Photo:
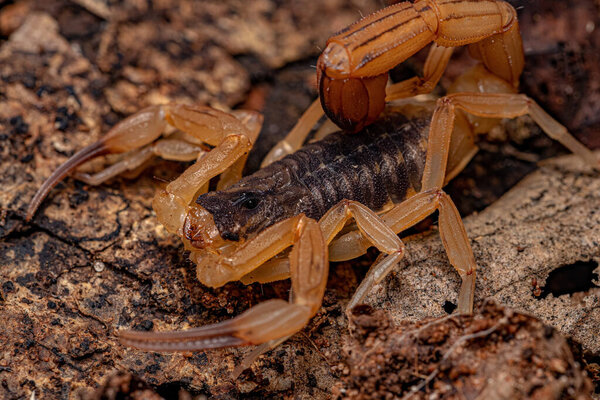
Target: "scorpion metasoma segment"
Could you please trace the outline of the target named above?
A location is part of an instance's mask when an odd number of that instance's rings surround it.
[[[522,50],[513,8],[501,1],[450,1],[401,3],[364,19],[333,38],[346,37],[348,46],[364,34],[372,34],[352,50],[350,60],[360,51],[392,41],[387,32],[402,33],[399,45],[388,48],[396,63],[432,40],[436,41],[425,68],[435,72],[404,84],[401,97],[419,93],[437,82],[452,52],[440,45],[474,43],[471,49],[483,62],[462,74],[448,90],[449,95],[435,101],[404,100],[391,108],[376,122],[355,135],[335,133],[271,164],[296,146],[285,141],[269,156],[268,167],[240,180],[246,157],[260,130],[262,119],[257,113],[242,111],[227,113],[208,108],[170,104],[145,108],[114,127],[104,138],[78,152],[46,180],[32,200],[26,217],[29,221],[51,188],[83,162],[104,153],[125,153],[121,161],[94,175],[77,173],[77,178],[96,185],[122,172],[137,171],[154,155],[175,160],[198,160],[154,196],[153,207],[160,223],[181,238],[197,268],[198,281],[215,288],[235,279],[247,283],[292,278],[290,301],[272,300],[257,305],[232,320],[185,331],[165,332],[119,332],[122,343],[152,351],[185,351],[227,346],[261,344],[241,365],[245,368],[255,357],[303,328],[321,306],[328,272],[328,260],[347,260],[363,254],[369,246],[376,246],[383,254],[367,273],[347,307],[354,307],[403,258],[404,246],[398,235],[438,209],[440,235],[449,258],[462,280],[458,298],[458,312],[472,313],[476,265],[462,221],[451,199],[441,188],[466,165],[476,151],[476,134],[489,131],[500,119],[529,114],[542,130],[598,169],[598,159],[528,97],[514,92],[522,66]],[[377,67],[386,72],[394,64],[377,51],[354,69]],[[307,130],[320,110],[319,103],[313,104],[291,133]],[[209,181],[220,174],[216,192],[207,193]],[[449,42],[450,32],[463,30],[463,39]],[[167,137],[160,138],[168,124],[178,130]],[[474,23],[460,28],[465,20]],[[370,116],[358,126],[371,122]],[[357,227],[346,225],[352,219]]]
[[[504,0],[417,0],[399,2],[365,17],[329,38],[317,64],[317,82],[320,99],[312,104],[285,139],[276,145],[263,161],[263,166],[301,147],[311,128],[325,113],[339,127],[350,132],[356,132],[377,119],[387,101],[429,93],[436,87],[450,60],[454,47],[468,45],[470,55],[480,61],[485,70],[503,81],[502,92],[515,93],[524,64],[523,48],[515,9]],[[432,42],[423,70],[423,78],[418,76],[388,86],[388,71],[404,61]],[[479,92],[475,86],[467,91]]]

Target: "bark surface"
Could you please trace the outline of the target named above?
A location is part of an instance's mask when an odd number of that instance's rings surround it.
[[[200,285],[179,241],[158,225],[150,205],[155,189],[182,171],[182,165],[157,161],[136,181],[120,178],[96,188],[68,179],[53,191],[31,223],[23,222],[25,208],[42,181],[74,152],[91,143],[122,118],[147,105],[172,101],[263,110],[266,120],[257,152],[251,158],[251,169],[270,146],[285,134],[316,94],[313,87],[315,58],[329,34],[382,5],[376,1],[206,1],[200,9],[195,1],[111,1],[89,0],[37,2],[22,0],[0,5],[0,321],[0,397],[7,398],[88,398],[126,393],[139,398],[201,396],[217,398],[267,397],[328,398],[345,374],[338,366],[354,363],[345,351],[361,344],[350,334],[343,307],[377,254],[333,266],[322,308],[306,329],[261,359],[237,380],[230,379],[232,369],[250,349],[230,349],[184,354],[145,353],[120,346],[113,333],[121,327],[152,330],[183,329],[227,319],[268,298],[288,296],[289,282],[246,286],[236,283],[214,290]],[[497,198],[535,168],[538,159],[562,152],[526,118],[506,122],[483,142],[480,154],[448,189],[466,218],[466,227],[479,265],[476,301],[491,297],[500,303],[535,316],[577,342],[575,356],[598,384],[600,293],[598,287],[600,178],[572,157],[549,161],[496,202]],[[455,302],[459,280],[446,258],[436,231],[427,231],[408,243],[406,261],[366,300],[374,309],[388,312],[374,315],[389,327],[446,314]],[[539,75],[530,63],[525,77],[538,77],[569,103],[574,100],[583,114],[553,112],[580,135],[588,144],[598,143],[592,119],[598,83],[593,61],[599,29],[559,39],[584,55],[553,74]],[[561,7],[519,11],[526,16],[541,12],[543,23],[579,27],[583,18],[600,26],[596,1],[577,1],[564,18],[579,18],[577,23],[550,18]],[[539,19],[531,17],[532,31],[523,23],[525,43],[540,43]],[[567,387],[588,388],[582,377],[573,369]],[[458,56],[447,77],[461,73],[469,62]],[[543,326],[533,321],[527,328],[533,338]],[[482,348],[497,346],[499,341],[479,339]],[[578,86],[587,89],[588,95],[571,99]],[[561,46],[546,48],[547,54],[563,55]],[[419,59],[395,72],[406,75]],[[581,286],[565,288],[575,275]],[[395,335],[381,324],[386,338]]]

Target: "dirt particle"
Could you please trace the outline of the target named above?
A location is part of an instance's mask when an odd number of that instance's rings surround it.
[[[445,301],[442,307],[447,314],[452,314],[457,307],[457,305],[449,301]]]
[[[99,260],[95,260],[93,263],[93,267],[95,271],[99,273],[105,270],[105,263]]]
[[[150,374],[155,374],[159,371],[161,370],[160,365],[155,363],[155,364],[148,365],[144,370],[146,372]]]
[[[365,335],[371,339],[374,333],[356,329],[354,333],[354,341],[344,347],[345,362],[335,368],[340,371],[348,370],[347,374],[343,373],[342,382],[333,389],[335,399],[369,399],[396,398],[409,394],[414,386],[421,385],[422,389],[412,394],[415,399],[468,397],[467,393],[485,393],[481,398],[494,398],[502,393],[512,393],[511,398],[527,398],[532,391],[543,389],[548,399],[557,395],[564,389],[575,395],[589,393],[591,383],[576,363],[572,362],[573,356],[564,338],[558,335],[547,338],[545,326],[534,318],[520,314],[488,302],[477,310],[473,316],[450,316],[413,323],[406,322],[397,327],[390,324],[377,335],[385,339],[375,341],[365,340]],[[379,318],[390,318],[385,314],[379,314]],[[553,374],[546,373],[546,366]],[[517,331],[518,335],[510,334]]]
[[[14,285],[12,281],[7,281],[2,284],[2,288],[5,294],[10,293],[12,293],[15,289]]]
[[[29,124],[28,124],[24,121],[22,116],[18,115],[11,118],[10,118],[9,122],[12,127],[12,133],[17,134],[24,134],[28,132],[29,128]]]

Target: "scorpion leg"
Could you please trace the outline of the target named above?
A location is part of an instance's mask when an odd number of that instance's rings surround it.
[[[295,125],[285,138],[276,144],[265,157],[261,164],[261,169],[262,168],[298,150],[303,144],[313,127],[320,119],[324,114],[319,97],[317,98],[303,114]]]
[[[364,250],[372,245],[376,246],[379,250],[391,256],[381,261],[381,265],[386,265],[390,268],[398,262],[402,256],[404,248],[402,241],[398,238],[393,230],[395,226],[391,225],[367,207],[356,201],[343,200],[328,211],[321,219],[319,223],[327,244],[331,243],[350,218],[354,218],[360,231],[352,231],[359,237],[351,244],[352,249],[364,241]],[[245,283],[259,282],[264,283],[287,278],[289,274],[289,267],[286,256],[271,259],[240,279]],[[344,257],[340,259],[340,255],[329,253],[329,260],[333,261],[350,259],[362,255],[364,251],[352,257]],[[339,253],[339,245],[332,248]],[[377,271],[377,268],[372,268],[372,271]],[[371,279],[369,275],[365,280]]]
[[[440,215],[439,227],[443,243],[451,263],[458,271],[463,281],[458,300],[458,312],[472,312],[476,265],[465,230],[457,210],[450,198],[442,192],[441,188],[444,183],[452,133],[455,123],[456,107],[476,116],[487,118],[512,118],[522,115],[529,114],[549,136],[557,140],[594,167],[600,166],[594,154],[569,134],[565,128],[546,113],[532,100],[525,95],[500,93],[456,93],[439,99],[432,119],[428,143],[427,155],[422,182],[422,190],[437,193]]]
[[[245,267],[245,263],[261,263],[265,257],[270,257],[273,252],[279,252],[281,244],[294,245],[290,254],[290,270],[292,285],[292,290],[289,303],[279,299],[269,300],[251,308],[237,317],[227,321],[185,331],[163,332],[146,332],[124,331],[118,333],[123,344],[151,351],[188,351],[229,346],[252,345],[276,341],[291,335],[303,328],[319,309],[325,289],[328,271],[327,250],[323,235],[317,222],[302,215],[299,215],[272,226],[263,232],[274,239],[267,243],[263,241],[266,235],[260,235],[246,244],[246,248],[255,251],[248,260],[248,254],[235,259],[233,267]]]
[[[127,153],[124,159],[94,174],[76,172],[72,175],[77,179],[91,185],[99,185],[108,180],[129,171],[135,171],[135,173],[126,177],[133,178],[142,171],[142,167],[156,156],[160,157],[167,160],[180,161],[191,161],[195,160],[206,151],[200,146],[192,144],[182,140],[172,139],[161,139],[152,144],[137,150]]]
[[[386,102],[401,98],[405,98],[432,92],[444,73],[453,52],[453,47],[443,47],[434,43],[431,47],[424,66],[424,71],[423,78],[417,76],[392,85],[386,88]]]
[[[460,217],[449,196],[441,190],[434,190],[419,193],[391,209],[382,218],[392,232],[400,232],[409,228],[425,218],[436,210],[440,210],[440,233],[451,263],[459,272],[464,282],[459,295],[459,312],[466,313],[472,312],[472,299],[475,280],[475,262]],[[367,275],[360,284],[348,305],[348,310],[362,301],[375,285],[382,281],[402,257],[398,257],[393,263],[389,263],[384,259],[372,266]],[[330,260],[343,260],[356,256],[356,245],[362,246],[357,236],[361,233],[355,231],[344,236],[341,241],[336,241],[330,248]],[[361,249],[367,249],[365,244]],[[468,270],[463,266],[469,266]],[[364,252],[359,250],[361,255]]]
[[[244,110],[236,110],[231,113],[239,120],[240,120],[247,129],[247,133],[246,134],[252,144],[255,143],[262,127],[263,117],[261,114],[255,112]],[[217,185],[217,190],[222,190],[235,183],[241,179],[246,162],[248,157],[248,153],[243,155],[221,174],[219,181]]]
[[[353,217],[361,234],[371,243],[377,247],[385,256],[379,260],[372,266],[347,306],[347,310],[351,309],[363,299],[370,289],[381,281],[400,260],[404,254],[404,244],[389,226],[374,212],[360,203],[353,201],[343,200],[327,212],[321,219],[319,224],[328,244],[344,226],[348,219]]]
[[[428,144],[427,158],[423,178],[423,185],[422,190],[441,188],[444,181],[444,175],[448,157],[449,140],[454,126],[456,107],[476,116],[487,118],[512,118],[523,115],[529,114],[548,136],[558,141],[593,167],[598,168],[600,164],[594,153],[568,133],[567,129],[551,117],[534,101],[525,95],[519,94],[495,93],[456,93],[440,98],[433,116]]]
[[[459,312],[466,313],[472,312],[476,266],[467,235],[458,212],[451,199],[440,189],[445,181],[451,138],[455,124],[455,109],[459,108],[469,113],[486,118],[506,118],[529,114],[549,136],[557,140],[592,165],[598,167],[598,161],[592,152],[572,137],[565,128],[549,116],[534,102],[526,96],[517,94],[483,93],[456,93],[440,99],[432,120],[428,144],[427,156],[422,183],[422,192],[397,205],[383,216],[384,221],[396,232],[404,230],[418,222],[437,209],[440,213],[439,223],[440,235],[450,261],[463,280],[459,294],[458,307]],[[364,251],[368,245],[365,240],[360,238],[358,232],[350,232],[333,244],[330,249],[330,256],[332,260],[346,259]]]
[[[266,262],[256,269],[243,276],[240,280],[243,284],[248,285],[256,282],[261,283],[268,283],[283,280],[290,278],[289,254],[288,252],[284,252]]]

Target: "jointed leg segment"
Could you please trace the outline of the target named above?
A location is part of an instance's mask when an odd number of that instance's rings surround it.
[[[207,180],[233,166],[231,170],[224,174],[222,187],[240,178],[246,154],[257,136],[262,122],[262,117],[254,112],[238,111],[230,114],[207,107],[199,107],[171,104],[157,106],[150,106],[132,115],[113,127],[108,133],[97,142],[79,151],[56,170],[43,184],[33,198],[27,211],[26,219],[30,220],[44,198],[57,183],[83,163],[101,155],[116,153],[128,153],[123,160],[94,175],[78,174],[82,179],[92,184],[98,184],[122,172],[134,170],[156,155],[178,160],[193,160],[203,153],[200,143],[216,146],[208,160],[202,157],[202,165],[206,160],[210,165],[199,167],[197,163],[192,168],[194,172],[186,173],[178,182],[192,182],[190,175],[196,174],[195,181]],[[183,135],[177,139],[164,139],[152,143],[163,134],[167,125],[176,127],[193,139],[189,144]],[[182,191],[186,200],[190,194]],[[215,175],[209,176],[217,171]]]
[[[418,95],[432,92],[441,78],[446,69],[453,52],[453,48],[440,46],[434,43],[431,47],[424,66],[423,78],[417,76],[401,82],[391,85],[386,88],[386,102],[402,98],[406,98]]]
[[[328,271],[327,248],[317,222],[301,215],[283,221],[269,228],[256,238],[246,244],[246,250],[225,261],[229,263],[229,269],[244,270],[255,268],[263,261],[293,243],[293,248],[290,254],[290,269],[292,284],[292,294],[289,302],[278,299],[267,301],[253,307],[237,317],[227,321],[185,331],[165,332],[142,332],[126,331],[118,333],[123,344],[154,351],[188,351],[209,348],[263,343],[289,336],[303,328],[320,307],[326,284]]]
[[[457,108],[461,109],[471,114],[486,118],[512,118],[523,115],[529,114],[548,136],[558,141],[574,153],[578,155],[592,166],[598,168],[599,162],[595,155],[572,136],[568,132],[564,126],[560,124],[545,112],[530,98],[521,94],[491,93],[455,93],[438,100],[438,104],[433,116],[429,135],[426,165],[424,172],[422,190],[441,188],[444,181],[451,135],[454,128],[455,113]]]
[[[120,161],[94,174],[90,174],[81,172],[76,172],[72,175],[77,179],[94,186],[99,185],[121,174],[134,172],[133,176],[128,174],[126,178],[131,178],[137,176],[136,172],[141,172],[140,168],[145,165],[157,156],[167,160],[180,161],[192,161],[197,159],[206,152],[202,147],[179,139],[172,139],[161,139],[138,150],[134,150],[130,152]]]
[[[381,217],[384,222],[394,233],[399,233],[411,227],[438,209],[440,213],[439,222],[440,235],[451,263],[458,272],[463,281],[460,291],[458,303],[458,310],[462,313],[472,313],[476,266],[472,251],[463,225],[457,210],[449,196],[440,189],[419,193],[394,207]],[[360,238],[358,232],[350,232],[331,244],[330,251],[330,259],[341,260],[352,258],[363,253],[369,245],[365,240]],[[357,304],[370,290],[377,283],[382,280],[395,264],[387,265],[384,258],[381,263],[373,266],[359,287],[349,306]]]

